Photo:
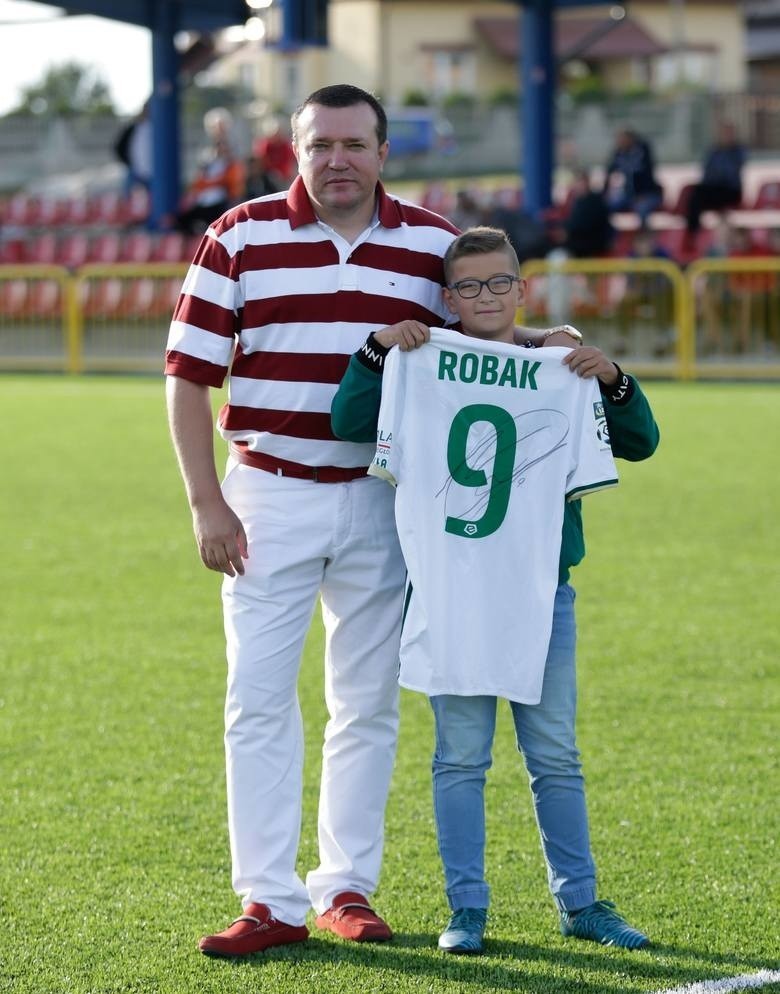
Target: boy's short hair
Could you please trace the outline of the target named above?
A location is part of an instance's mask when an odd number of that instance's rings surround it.
[[[309,95],[292,113],[291,122],[293,136],[296,135],[298,120],[306,107],[313,104],[333,108],[351,107],[363,103],[368,104],[375,113],[377,120],[376,130],[379,146],[383,145],[387,139],[388,126],[386,113],[382,105],[374,95],[356,86],[349,84],[334,84],[320,88]]]
[[[475,226],[464,231],[450,244],[443,258],[445,278],[449,283],[450,275],[453,263],[460,258],[499,251],[503,251],[507,256],[515,273],[519,273],[519,260],[506,232],[502,229],[488,226]]]

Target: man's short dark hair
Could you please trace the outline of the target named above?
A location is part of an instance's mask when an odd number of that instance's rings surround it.
[[[504,252],[507,256],[515,273],[519,273],[519,264],[517,255],[506,233],[503,229],[488,226],[475,226],[466,230],[450,243],[443,258],[445,277],[449,282],[452,266],[455,261],[460,258],[500,251]]]
[[[296,108],[291,117],[292,132],[295,137],[298,119],[306,107],[313,104],[333,108],[351,107],[363,103],[368,104],[375,113],[377,120],[376,130],[379,146],[383,145],[387,139],[387,117],[384,109],[378,99],[372,94],[360,88],[350,84],[335,84],[318,89],[308,96],[301,105]]]

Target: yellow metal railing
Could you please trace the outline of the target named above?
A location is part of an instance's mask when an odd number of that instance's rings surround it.
[[[578,325],[588,343],[601,347],[609,356],[640,376],[691,379],[723,377],[742,379],[780,379],[780,257],[701,259],[684,270],[667,259],[636,259],[530,260],[521,267],[528,286],[520,321],[538,327],[565,322]],[[168,327],[187,264],[144,264],[87,265],[73,272],[57,266],[0,266],[0,369],[39,369],[76,373],[98,371],[160,372]]]
[[[69,369],[70,325],[69,298],[72,288],[72,278],[65,267],[47,265],[2,265],[0,269],[0,368],[11,368],[25,370],[65,370]]]
[[[186,264],[88,264],[78,269],[73,276],[75,309],[70,324],[70,333],[74,346],[74,372],[89,370],[153,372],[161,371],[169,324],[187,268]]]
[[[665,376],[683,380],[722,377],[741,379],[780,379],[780,257],[701,259],[684,270],[666,259],[604,259],[530,260],[520,268],[529,285],[522,317],[525,323],[539,326],[567,321],[580,327],[589,342],[642,376]],[[645,347],[625,347],[625,332],[633,327],[646,331]],[[714,342],[708,334],[708,315],[724,315],[719,340]],[[719,283],[710,281],[713,273],[722,276]],[[702,283],[710,280],[708,292],[702,290]]]
[[[688,291],[689,318],[695,356],[695,375],[699,378],[726,377],[744,379],[780,378],[780,258],[774,257],[699,259],[688,267],[685,274]]]

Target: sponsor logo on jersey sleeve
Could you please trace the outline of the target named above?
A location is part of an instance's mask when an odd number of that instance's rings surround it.
[[[594,417],[596,424],[596,435],[600,442],[605,446],[610,446],[610,440],[609,433],[603,401],[593,402]]]

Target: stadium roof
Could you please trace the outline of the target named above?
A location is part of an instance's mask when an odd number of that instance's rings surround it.
[[[159,22],[160,13],[170,18],[178,30],[211,31],[245,22],[249,14],[246,3],[242,0],[155,0],[154,4],[140,0],[78,0],[59,5],[69,14],[89,14],[153,29]]]

